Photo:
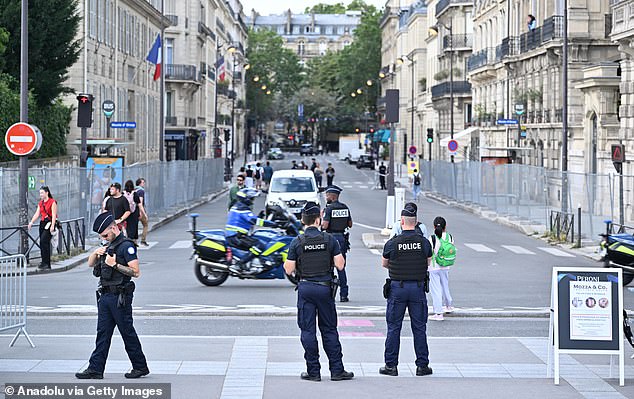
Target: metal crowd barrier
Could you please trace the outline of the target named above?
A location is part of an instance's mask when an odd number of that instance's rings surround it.
[[[17,328],[18,330],[8,346],[12,347],[15,343],[20,335],[24,334],[32,348],[36,348],[34,344],[26,330],[27,318],[27,299],[26,290],[27,264],[25,255],[11,255],[13,256],[0,257],[0,332]]]

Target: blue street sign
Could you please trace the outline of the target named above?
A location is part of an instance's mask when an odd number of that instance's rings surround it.
[[[516,125],[518,124],[518,120],[516,119],[498,119],[496,123],[499,125]]]
[[[304,114],[304,105],[302,104],[298,104],[298,117],[303,118]]]
[[[133,129],[137,128],[136,127],[136,122],[114,122],[114,121],[110,123],[110,127],[113,128]]]

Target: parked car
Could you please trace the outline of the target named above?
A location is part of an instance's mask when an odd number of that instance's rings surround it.
[[[363,154],[365,155],[360,155],[358,161],[357,159],[356,165],[357,169],[366,168],[368,168],[374,170],[375,168],[375,162],[373,156],[368,154]]]
[[[279,160],[284,159],[284,155],[280,148],[278,147],[274,147],[270,149],[269,150],[267,154],[267,159],[272,160]]]
[[[312,144],[302,144],[299,153],[300,151],[300,155],[311,156],[316,154],[313,148]]]
[[[349,154],[348,152],[347,160],[349,164],[355,164],[358,160],[360,156],[365,154],[365,150],[356,148],[351,150],[350,150]]]
[[[299,217],[303,207],[307,201],[312,201],[320,204],[319,195],[319,191],[312,171],[308,170],[280,170],[274,172],[271,181],[266,200],[265,210],[267,215],[271,212],[271,208],[275,206],[283,206],[291,213]]]

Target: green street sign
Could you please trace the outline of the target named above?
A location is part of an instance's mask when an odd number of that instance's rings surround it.
[[[36,181],[35,176],[28,176],[28,189],[30,190],[34,190],[36,187]]]

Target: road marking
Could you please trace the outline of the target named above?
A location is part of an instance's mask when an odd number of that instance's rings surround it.
[[[170,246],[169,249],[181,249],[190,248],[192,244],[192,241],[190,240],[179,240],[181,241],[177,241]]]
[[[562,257],[574,257],[576,256],[571,254],[555,248],[547,247],[538,247],[538,249],[555,256]]]
[[[497,252],[493,249],[481,244],[473,244],[465,243],[464,245],[469,248],[473,250],[479,252],[494,253]]]
[[[338,327],[375,327],[375,325],[371,320],[367,319],[339,319],[338,322]]]
[[[348,181],[340,181],[341,184],[350,184],[350,182]]]
[[[158,244],[158,242],[150,241],[151,242],[147,242],[148,246],[144,246],[140,245],[138,247],[139,250],[148,250],[152,248],[153,247]]]
[[[369,187],[365,185],[359,185],[358,188],[365,189],[366,189]]]
[[[520,246],[504,245],[502,245],[502,247],[514,253],[519,254],[535,255],[535,253]]]
[[[351,185],[343,185],[343,188],[353,188],[353,186]]]
[[[380,256],[383,254],[377,249],[370,249],[370,252],[375,255]]]
[[[384,229],[372,226],[371,226],[357,222],[354,222],[354,225],[363,227],[364,228],[378,231],[382,231]]]

